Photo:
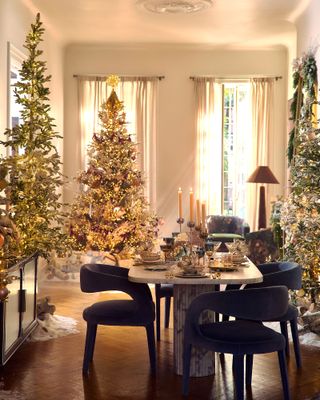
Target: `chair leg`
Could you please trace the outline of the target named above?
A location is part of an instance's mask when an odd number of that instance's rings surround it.
[[[287,368],[286,361],[285,352],[283,349],[282,351],[278,351],[279,366],[280,368],[281,377],[283,389],[284,400],[290,400],[289,386],[288,381]]]
[[[246,382],[246,386],[250,387],[252,382],[252,378],[253,360],[253,354],[247,354],[246,357],[246,377],[245,375]]]
[[[218,312],[214,312],[214,322],[219,322],[220,320],[220,316]],[[221,285],[218,284],[214,285],[214,290],[215,292],[219,292],[220,290],[220,286]]]
[[[235,380],[236,398],[238,400],[244,400],[244,355],[234,355],[233,358],[233,371]]]
[[[152,323],[146,326],[147,339],[148,341],[149,356],[150,362],[150,366],[152,374],[155,374],[156,372],[156,356],[155,343],[154,328],[154,324]]]
[[[184,396],[187,396],[189,392],[189,386],[190,366],[192,346],[193,345],[188,344],[184,344],[183,357],[183,383],[182,392]]]
[[[161,300],[160,293],[160,284],[155,284],[155,289],[156,307],[156,331],[157,341],[160,341],[160,321],[161,323],[160,316],[160,304]]]
[[[280,324],[281,332],[285,338],[286,342],[286,345],[285,350],[286,356],[288,356],[290,355],[289,342],[288,336],[287,321],[281,321]]]
[[[171,297],[165,297],[165,328],[169,328],[170,315],[171,301]]]
[[[87,328],[85,345],[85,349],[83,363],[83,374],[87,374],[88,373],[89,365],[93,358],[97,328],[97,324],[91,324],[87,323]]]
[[[293,341],[294,349],[296,362],[297,368],[301,368],[302,363],[301,360],[301,356],[299,338],[297,324],[297,319],[295,318],[291,320],[290,321],[291,330]]]

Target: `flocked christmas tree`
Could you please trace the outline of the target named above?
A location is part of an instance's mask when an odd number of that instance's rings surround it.
[[[296,79],[299,74],[301,94],[299,96],[301,110],[294,109],[294,115],[301,115],[295,124],[294,142],[288,145],[293,146],[291,166],[291,192],[284,203],[281,214],[281,224],[285,232],[285,242],[284,249],[286,258],[298,262],[303,268],[303,288],[299,294],[306,297],[314,303],[320,302],[320,257],[319,248],[320,226],[320,132],[317,127],[314,109],[314,105],[316,101],[317,71],[314,55],[310,52],[300,59],[294,64]]]
[[[21,118],[22,122],[11,129],[7,129],[5,133],[7,140],[0,143],[4,146],[9,148],[9,156],[0,159],[0,171],[7,173],[6,183],[0,185],[3,192],[2,198],[7,204],[9,215],[14,222],[19,232],[18,252],[20,256],[27,256],[37,251],[41,255],[47,258],[52,250],[64,252],[68,238],[62,231],[63,217],[61,210],[60,195],[58,191],[62,184],[61,165],[60,158],[54,143],[60,136],[54,131],[55,126],[50,116],[49,91],[47,85],[51,78],[46,73],[46,62],[39,59],[43,52],[38,47],[42,39],[44,31],[39,13],[26,38],[25,47],[28,53],[27,59],[23,62],[21,70],[19,71],[20,81],[16,83],[14,88],[15,100],[21,107]]]
[[[108,79],[107,83],[112,86],[112,91],[106,102],[102,104],[99,114],[101,125],[101,131],[93,135],[92,142],[88,148],[88,168],[79,175],[78,180],[83,189],[72,206],[72,217],[71,234],[75,240],[75,247],[79,249],[105,251],[115,255],[122,254],[129,255],[152,245],[158,223],[156,217],[150,211],[144,195],[144,184],[142,174],[137,165],[137,147],[127,132],[123,101],[119,101],[114,88],[118,82],[118,78],[112,75]]]

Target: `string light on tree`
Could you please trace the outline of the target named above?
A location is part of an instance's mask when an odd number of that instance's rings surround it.
[[[8,218],[11,218],[19,233],[19,241],[17,241],[16,256],[27,256],[37,252],[44,257],[48,258],[53,249],[60,253],[64,253],[68,246],[68,237],[63,231],[64,218],[59,191],[63,182],[60,169],[61,165],[60,157],[54,143],[60,138],[55,129],[54,121],[50,114],[49,90],[47,86],[51,77],[46,74],[46,62],[39,59],[43,52],[39,48],[44,32],[40,18],[40,14],[37,14],[35,23],[31,24],[31,28],[27,36],[24,47],[28,52],[28,56],[19,72],[20,79],[14,86],[15,102],[20,105],[21,109],[20,113],[22,122],[11,129],[7,129],[5,133],[8,139],[0,143],[11,150],[8,156],[0,160],[0,170],[5,171],[9,179],[0,189],[4,189],[2,200],[8,204]]]
[[[92,141],[88,148],[88,168],[79,174],[78,181],[84,189],[77,197],[72,207],[71,235],[74,239],[74,247],[83,250],[98,250],[112,253],[129,255],[151,246],[157,229],[158,222],[157,217],[149,211],[149,206],[144,196],[144,183],[142,174],[137,165],[137,149],[126,129],[126,119],[123,102],[119,101],[115,89],[119,81],[118,76],[112,75],[107,78],[107,84],[112,87],[111,93],[106,102],[102,104],[99,116],[101,123],[101,131],[93,135]]]
[[[286,258],[300,263],[303,268],[303,279],[302,284],[303,288],[299,295],[308,297],[312,303],[320,303],[320,284],[319,280],[320,270],[319,249],[320,223],[320,132],[315,123],[313,113],[317,89],[317,72],[314,54],[308,53],[294,63],[294,76],[300,79],[301,96],[299,108],[300,118],[295,122],[293,139],[294,149],[292,151],[292,142],[289,146],[288,154],[292,156],[291,169],[291,192],[283,205],[281,212],[281,225],[285,232],[285,240],[284,249]]]

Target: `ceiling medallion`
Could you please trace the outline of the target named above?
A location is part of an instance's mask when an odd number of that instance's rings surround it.
[[[212,6],[214,0],[141,0],[137,2],[148,11],[158,13],[168,13],[172,14],[181,13],[191,13],[200,11],[208,8]]]

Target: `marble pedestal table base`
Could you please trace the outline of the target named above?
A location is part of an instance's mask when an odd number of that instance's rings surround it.
[[[210,285],[206,284],[202,285],[179,284],[174,286],[174,360],[175,372],[179,375],[183,375],[183,342],[185,318],[186,312],[192,300],[201,293],[210,292],[214,291],[214,285]],[[190,368],[190,377],[202,377],[212,375],[214,372],[214,353],[203,349],[198,349],[193,347]],[[201,322],[205,323],[214,321],[214,312],[204,311],[201,317]]]

